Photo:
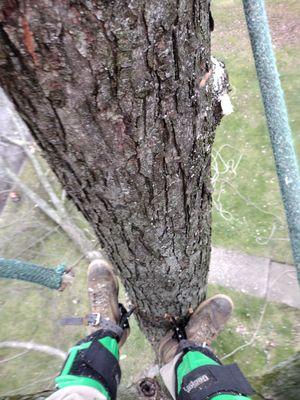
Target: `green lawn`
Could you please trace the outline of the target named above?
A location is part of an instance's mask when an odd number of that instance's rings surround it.
[[[258,255],[266,256],[279,261],[292,262],[284,213],[282,206],[272,153],[264,116],[260,93],[243,15],[242,2],[238,0],[223,0],[213,3],[213,14],[217,25],[212,37],[212,53],[225,62],[229,74],[232,91],[231,97],[236,111],[224,119],[217,130],[214,148],[217,163],[214,164],[221,172],[227,170],[218,155],[218,151],[226,165],[235,165],[241,156],[235,175],[232,168],[228,168],[228,172],[221,175],[222,179],[216,184],[214,197],[215,205],[213,216],[213,244]],[[290,119],[298,155],[300,155],[300,123],[299,106],[300,78],[299,41],[295,41],[292,34],[287,33],[286,41],[282,29],[288,30],[290,25],[300,17],[300,3],[296,1],[274,1],[266,1],[275,40],[278,65],[290,115]]]
[[[85,335],[85,328],[60,326],[57,321],[64,315],[84,315],[87,310],[87,299],[85,282],[87,263],[82,260],[75,268],[76,278],[73,285],[63,292],[54,291],[27,283],[14,281],[0,281],[1,330],[0,341],[10,340],[31,341],[42,344],[47,344],[65,351],[77,341]],[[225,362],[237,361],[248,376],[255,376],[292,354],[299,345],[296,311],[289,307],[268,302],[260,328],[253,344],[245,347]],[[60,368],[62,360],[42,354],[30,352],[23,354],[23,350],[0,349],[0,372],[2,378],[0,384],[0,395],[36,392],[53,386],[53,378]],[[221,291],[231,296],[235,304],[234,316],[226,329],[214,344],[218,355],[222,357],[250,341],[257,328],[260,316],[264,309],[264,301],[259,299],[219,287],[209,286],[208,296]],[[43,235],[45,219],[38,209],[33,207],[24,197],[18,205],[8,202],[0,221],[0,226],[6,225],[7,222],[18,221],[26,216],[29,221],[40,221],[40,226],[32,228],[30,224],[21,229],[17,223],[2,229],[3,238],[10,238],[9,243],[2,247],[2,254],[7,257],[13,255],[13,248],[21,252],[30,246],[30,243]],[[136,321],[131,319],[131,335],[122,352],[123,383],[121,390],[126,391],[126,387],[138,379],[140,372],[154,361],[149,344],[139,330]],[[69,266],[78,260],[79,255],[73,245],[60,231],[52,233],[47,239],[24,252],[22,257],[44,265],[54,266],[64,261]],[[22,175],[23,179],[32,178],[32,169],[27,164]],[[34,182],[35,190],[43,194],[40,189]],[[73,217],[80,217],[73,211]],[[12,240],[15,246],[10,246]]]
[[[270,145],[265,125],[258,87],[243,19],[240,0],[221,0],[214,2],[213,10],[216,26],[213,41],[213,53],[226,62],[232,87],[232,98],[236,111],[230,117],[224,118],[217,132],[214,150],[215,166],[221,177],[215,186],[214,203],[213,243],[223,247],[237,249],[258,255],[268,256],[281,261],[291,261],[287,234]],[[1,328],[0,341],[9,340],[31,341],[56,347],[65,351],[85,334],[85,328],[60,327],[58,319],[66,315],[83,315],[87,309],[85,282],[87,264],[81,260],[75,268],[76,278],[73,285],[62,293],[21,282],[0,281],[0,320]],[[269,303],[265,308],[263,300],[218,287],[209,287],[209,294],[221,292],[231,295],[235,304],[235,311],[227,330],[222,333],[214,345],[221,357],[250,341],[257,329],[261,314],[264,309],[264,318],[252,345],[244,347],[225,362],[237,361],[248,376],[259,375],[275,364],[291,355],[299,345],[299,334],[296,311],[290,307]],[[33,205],[23,198],[21,204],[9,203],[0,218],[1,236],[0,248],[2,256],[13,257],[17,253],[20,258],[50,266],[58,265],[63,261],[72,266],[80,256],[71,242],[59,231],[49,232],[54,227]],[[30,352],[22,354],[22,350],[7,350],[0,349],[0,395],[35,392],[53,386],[53,376],[58,372],[61,365],[61,360],[42,354]],[[298,151],[300,155],[299,116],[297,106],[299,88],[299,44],[280,41],[276,49]],[[123,388],[131,384],[142,370],[154,360],[148,344],[133,319],[131,336],[122,352]],[[299,2],[290,0],[285,2],[268,1],[273,13],[283,5],[293,15],[300,15]],[[28,165],[21,176],[43,196],[43,192],[34,181],[32,170]],[[43,235],[49,235],[46,239],[34,245]],[[72,216],[79,218],[72,207]],[[273,229],[272,239],[266,241]]]

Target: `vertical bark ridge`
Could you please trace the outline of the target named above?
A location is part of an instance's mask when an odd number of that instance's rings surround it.
[[[195,307],[204,298],[210,254],[211,214],[210,155],[213,138],[213,114],[210,85],[200,88],[199,83],[210,64],[209,1],[168,0],[130,1],[40,0],[38,7],[33,0],[7,1],[0,7],[0,82],[18,109],[70,197],[93,227],[101,244],[119,270],[129,295],[138,306],[138,317],[149,338],[159,337],[166,328],[165,313],[183,316],[190,307]],[[26,18],[27,46],[24,42],[24,25],[21,18]]]

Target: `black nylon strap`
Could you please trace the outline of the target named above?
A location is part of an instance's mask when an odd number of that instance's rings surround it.
[[[99,343],[100,339],[108,336],[117,340],[118,340],[118,336],[114,332],[102,330],[99,330],[79,341],[77,345],[89,342],[92,342],[88,349],[83,349],[78,352],[67,374],[78,376],[83,376],[88,377],[100,382],[110,394],[112,400],[116,400],[117,386],[121,377],[121,373],[118,361],[112,354],[112,353]],[[64,370],[67,359],[62,369],[62,372]]]
[[[217,362],[218,364],[222,365],[221,361],[218,358],[213,352],[211,348],[207,346],[203,346],[196,344],[193,342],[186,340],[184,340],[179,343],[176,353],[177,354],[181,353],[179,352],[184,352],[183,357],[187,352],[194,351],[198,351]],[[180,363],[182,359],[183,358],[181,358]]]
[[[253,390],[247,380],[242,373],[237,365],[238,364],[225,365],[227,366],[219,365],[210,365],[197,368],[185,376],[182,383],[181,390],[177,398],[179,400],[205,400],[210,398],[219,393],[233,393],[245,395],[249,395],[253,394]]]
[[[110,351],[106,349],[103,345],[96,340],[92,342],[91,346],[87,350],[84,355],[83,360],[88,366],[98,373],[101,377],[100,381],[103,382],[108,391],[110,395],[112,400],[116,400],[117,388],[121,378],[121,372],[118,360],[114,357]]]
[[[116,333],[110,330],[108,330],[100,329],[82,339],[76,343],[76,345],[80,345],[80,344],[100,339],[108,336],[117,340],[118,342],[119,338],[117,334],[116,336]]]

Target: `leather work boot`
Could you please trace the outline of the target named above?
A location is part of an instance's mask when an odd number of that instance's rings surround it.
[[[218,294],[201,303],[192,315],[185,329],[188,340],[192,341],[199,345],[205,343],[210,346],[212,341],[216,339],[221,330],[222,330],[232,314],[233,308],[233,303],[229,296]]]
[[[113,267],[107,261],[101,260],[95,260],[90,263],[88,270],[88,294],[91,313],[96,313],[100,314],[100,321],[98,325],[88,327],[89,335],[100,329],[103,329],[103,323],[107,321],[112,323],[118,325],[121,316],[118,303],[118,297],[119,287],[118,280],[113,271]],[[119,342],[119,348],[123,345],[129,335],[129,329],[125,329]]]
[[[174,357],[176,353],[179,342],[175,339],[173,337],[174,333],[172,329],[171,331],[168,331],[166,335],[162,338],[160,342],[158,351],[159,363],[163,365],[169,363]]]
[[[216,339],[217,336],[231,316],[233,308],[233,302],[227,295],[218,294],[200,304],[191,316],[185,328],[187,339],[188,340],[198,345],[202,345],[204,343],[210,345],[212,341]],[[169,331],[161,340],[159,348],[159,358],[161,363],[165,364],[171,361],[174,357],[176,353],[178,345],[178,341],[172,338],[173,336],[173,331]]]

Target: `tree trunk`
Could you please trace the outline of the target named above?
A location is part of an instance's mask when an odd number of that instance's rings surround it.
[[[165,313],[182,317],[204,299],[210,255],[211,217],[211,192],[210,173],[211,151],[218,112],[213,106],[211,83],[209,79],[210,63],[209,0],[125,0],[108,1],[104,0],[7,0],[0,3],[0,83],[14,103],[68,194],[93,227],[102,246],[119,270],[126,289],[134,303],[138,305],[138,318],[149,339],[158,339],[167,327]]]

